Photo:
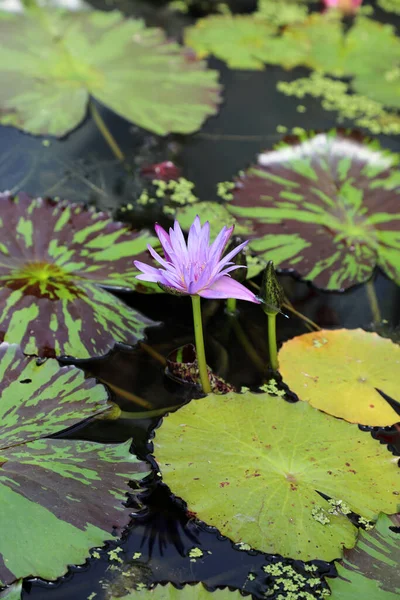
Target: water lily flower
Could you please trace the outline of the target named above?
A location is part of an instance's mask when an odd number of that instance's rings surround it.
[[[153,258],[160,264],[162,268],[157,268],[139,261],[134,261],[135,267],[143,273],[136,276],[139,280],[154,282],[167,291],[178,294],[190,295],[192,302],[197,360],[200,380],[203,390],[206,394],[211,392],[211,388],[205,354],[200,301],[201,297],[209,299],[224,299],[235,298],[260,304],[260,300],[254,294],[239,282],[232,278],[229,274],[236,268],[246,268],[242,265],[234,264],[231,260],[246,246],[247,241],[243,242],[223,256],[224,251],[235,227],[223,227],[212,244],[210,244],[210,226],[208,221],[202,227],[200,219],[197,215],[189,231],[187,243],[178,221],[174,222],[174,227],[169,229],[169,234],[159,225],[155,224],[155,230],[159,239],[164,252],[164,259],[149,245],[148,249]]]
[[[160,264],[162,268],[157,268],[139,261],[134,261],[135,266],[142,272],[136,279],[157,283],[162,287],[174,293],[198,296],[209,299],[221,299],[234,298],[259,303],[259,299],[243,285],[231,277],[229,273],[236,269],[245,267],[233,263],[231,259],[239,253],[246,245],[247,241],[240,244],[226,255],[222,256],[235,227],[228,228],[224,226],[214,241],[210,245],[210,226],[208,221],[202,227],[200,219],[197,215],[190,228],[186,244],[184,236],[178,221],[174,222],[174,227],[169,229],[169,234],[159,225],[155,224],[155,230],[162,246],[165,258],[161,257],[150,245],[148,249],[153,258]]]

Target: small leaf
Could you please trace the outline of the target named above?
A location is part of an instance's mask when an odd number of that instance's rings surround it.
[[[80,359],[104,355],[118,342],[133,345],[144,336],[144,329],[154,323],[102,288],[133,291],[140,283],[135,277],[138,272],[132,260],[146,257],[146,245],[154,240],[147,232],[136,233],[121,223],[113,222],[109,214],[96,212],[76,204],[31,198],[24,194],[14,198],[0,194],[0,339],[21,344],[24,353],[43,356],[69,355]]]
[[[302,402],[292,404],[268,395],[247,392],[243,394],[209,395],[205,398],[193,401],[165,418],[155,434],[154,455],[165,482],[174,494],[185,500],[190,511],[207,524],[215,527],[235,542],[243,542],[261,551],[306,560],[318,558],[328,560],[340,557],[343,548],[355,545],[357,530],[345,515],[351,510],[368,519],[376,519],[380,511],[392,513],[398,509],[400,488],[400,472],[390,452],[367,433],[360,431],[357,426],[330,417]],[[331,505],[320,493],[332,499]]]
[[[343,560],[335,565],[339,575],[336,579],[328,580],[332,592],[330,600],[352,600],[359,598],[365,600],[398,600],[400,593],[400,572],[398,567],[400,559],[400,534],[391,528],[400,526],[399,515],[391,517],[381,514],[374,529],[366,531],[361,530],[359,539],[355,548],[346,552]]]
[[[0,37],[4,47],[0,59],[0,75],[3,83],[0,93],[0,123],[7,125],[13,125],[29,133],[62,136],[78,126],[86,114],[88,100],[91,95],[124,118],[155,133],[164,135],[170,132],[190,133],[198,129],[208,115],[215,114],[219,100],[219,88],[216,71],[205,70],[204,63],[192,60],[176,43],[167,40],[161,29],[146,28],[142,20],[125,19],[120,12],[87,11],[80,13],[46,9],[28,11],[0,21]]]
[[[53,580],[64,574],[70,564],[82,564],[86,559],[90,548],[101,545],[116,533],[120,533],[129,522],[132,510],[124,506],[127,496],[129,479],[140,480],[149,472],[147,465],[129,452],[131,441],[118,445],[59,439],[46,439],[50,435],[55,435],[83,420],[103,412],[109,407],[105,388],[92,379],[85,379],[83,372],[75,367],[59,367],[57,361],[50,359],[39,365],[35,359],[25,357],[19,347],[0,344],[0,412],[2,423],[0,438],[0,529],[11,534],[0,538],[0,585],[7,585],[20,578],[30,576]]]
[[[369,279],[377,264],[396,282],[400,282],[400,220],[399,211],[400,177],[396,169],[399,157],[381,149],[375,144],[365,142],[358,136],[333,131],[326,134],[308,135],[280,145],[274,150],[265,152],[258,157],[258,165],[251,168],[239,178],[233,200],[225,206],[247,232],[242,235],[251,237],[250,248],[264,261],[272,260],[278,269],[288,269],[296,272],[319,287],[333,290],[342,289]]]
[[[331,331],[325,330],[302,335],[285,342],[279,352],[280,371],[284,381],[300,399],[325,412],[353,423],[374,426],[389,426],[400,421],[400,416],[380,394],[379,390],[394,400],[400,402],[399,383],[400,357],[400,346],[374,333],[369,333],[360,329],[352,330],[343,329]]]
[[[185,29],[185,44],[195,50],[198,57],[202,58],[212,54],[227,63],[229,67],[237,69],[260,70],[264,68],[264,63],[269,62],[269,37],[276,33],[276,28],[266,21],[258,20],[252,15],[212,15],[203,19],[199,19],[194,26]]]

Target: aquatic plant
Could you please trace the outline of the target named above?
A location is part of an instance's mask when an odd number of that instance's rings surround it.
[[[358,543],[353,549],[346,551],[343,560],[335,564],[338,572],[338,577],[334,579],[327,579],[332,593],[329,600],[353,600],[361,597],[367,600],[397,600],[400,593],[400,580],[398,568],[400,557],[399,534],[398,529],[400,525],[400,515],[389,516],[381,514],[373,530],[367,527],[365,531],[361,529]]]
[[[372,275],[376,265],[396,282],[400,282],[400,249],[398,207],[400,184],[398,165],[400,156],[382,149],[377,143],[350,132],[332,131],[318,134],[308,133],[294,137],[259,155],[257,164],[240,175],[233,193],[234,199],[225,205],[250,240],[249,246],[262,262],[273,261],[277,268],[295,272],[319,287],[332,290],[344,289],[354,284],[366,282]]]
[[[139,487],[134,491],[128,487],[129,480],[141,481],[149,472],[148,466],[130,453],[131,440],[121,444],[100,444],[95,442],[51,437],[87,419],[106,414],[110,409],[107,390],[92,378],[86,378],[81,370],[73,366],[60,367],[55,359],[42,361],[24,356],[19,346],[2,343],[0,347],[0,413],[2,425],[0,436],[1,465],[0,470],[0,527],[11,534],[0,539],[0,585],[10,584],[17,579],[30,576],[53,580],[64,574],[70,564],[81,564],[86,560],[90,548],[101,545],[128,526],[133,508],[124,506],[129,491],[137,496]]]
[[[0,247],[0,339],[14,343],[20,343],[25,353],[43,356],[68,355],[79,359],[104,355],[118,342],[133,345],[144,336],[144,329],[155,323],[105,290],[128,291],[137,289],[139,284],[135,277],[137,271],[132,264],[132,256],[144,257],[147,243],[155,239],[147,231],[135,232],[121,223],[113,221],[110,214],[68,202],[37,198],[33,199],[22,193],[15,197],[0,193],[1,242]]]
[[[270,362],[272,369],[277,370],[279,367],[277,350],[276,319],[278,312],[279,314],[284,299],[284,295],[282,287],[277,279],[274,267],[273,262],[269,260],[264,272],[261,288],[260,298],[262,301],[262,307],[268,318],[268,342]]]
[[[241,251],[246,245],[247,241],[240,244],[226,255],[222,257],[225,248],[232,234],[234,228],[223,227],[214,241],[210,245],[210,225],[208,221],[201,227],[200,219],[197,215],[189,230],[187,244],[179,224],[176,220],[174,227],[169,229],[169,235],[160,225],[156,224],[155,229],[163,249],[165,258],[162,258],[149,244],[148,249],[153,258],[160,264],[162,268],[157,268],[136,260],[133,264],[143,273],[135,277],[140,280],[157,283],[163,290],[178,295],[190,295],[192,300],[196,345],[196,350],[202,387],[207,394],[211,391],[206,364],[201,316],[200,298],[215,299],[223,299],[234,298],[256,303],[260,302],[253,292],[248,289],[229,275],[233,270],[244,267],[232,263],[231,259]]]
[[[141,19],[126,19],[121,12],[86,11],[75,13],[58,10],[34,8],[16,16],[0,12],[0,37],[4,46],[0,61],[0,76],[3,83],[0,106],[0,123],[17,127],[29,133],[62,136],[74,129],[84,118],[89,104],[95,120],[104,131],[95,106],[89,99],[93,97],[127,120],[163,136],[171,131],[187,133],[197,130],[206,117],[217,112],[220,87],[217,82],[217,72],[206,69],[205,64],[186,55],[177,43],[168,40],[161,29],[147,28]]]
[[[380,511],[391,514],[397,510],[400,490],[400,471],[387,448],[354,425],[322,413],[305,402],[290,403],[267,393],[257,394],[247,392],[242,394],[210,395],[200,401],[193,401],[165,418],[155,433],[153,454],[164,481],[175,495],[185,501],[197,518],[214,527],[234,541],[246,543],[254,549],[304,560],[319,559],[332,560],[341,556],[343,548],[355,546],[358,530],[346,516],[351,510],[368,520],[376,520]]]
[[[340,329],[335,331],[323,330],[295,337],[284,343],[279,352],[280,372],[285,382],[300,399],[327,413],[350,422],[373,426],[387,426],[395,424],[400,420],[400,416],[389,403],[385,396],[396,402],[400,401],[399,384],[400,346],[376,334],[357,329],[353,330]]]

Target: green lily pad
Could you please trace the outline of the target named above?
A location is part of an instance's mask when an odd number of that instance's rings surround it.
[[[146,245],[154,240],[147,232],[137,233],[120,223],[113,222],[110,215],[65,202],[56,203],[50,200],[33,199],[22,193],[16,198],[0,194],[0,340],[21,344],[24,353],[42,356],[69,355],[79,358],[85,358],[104,355],[118,342],[132,345],[143,338],[145,327],[155,324],[104,289],[135,290],[139,283],[135,276],[138,272],[133,264],[133,259],[146,259]]]
[[[227,588],[222,590],[218,589],[212,592],[208,591],[203,585],[199,583],[195,585],[185,585],[181,590],[170,583],[165,585],[158,585],[152,589],[140,588],[122,597],[118,596],[122,600],[136,600],[136,598],[151,598],[154,600],[241,600],[244,596],[238,591],[231,591]],[[117,600],[117,597],[112,596],[109,600]]]
[[[395,28],[387,24],[383,24],[364,17],[359,17],[346,37],[346,59],[351,74],[355,75],[352,85],[355,91],[387,106],[400,108],[400,40],[396,35]]]
[[[400,403],[399,380],[400,358],[400,346],[374,333],[366,332],[360,329],[352,330],[341,329],[332,331],[324,330],[298,336],[284,343],[279,352],[280,371],[284,381],[300,399],[327,413],[354,423],[372,426],[390,426],[400,421],[400,416],[380,394],[379,390]]]
[[[238,179],[233,201],[226,204],[226,208],[235,216],[239,224],[247,229],[247,235],[251,238],[250,247],[265,263],[271,259],[278,268],[293,271],[321,288],[339,290],[369,280],[376,265],[396,282],[400,283],[400,174],[394,167],[398,164],[399,156],[380,149],[378,145],[361,140],[355,136],[334,132],[307,136],[278,146],[275,150],[265,152],[258,157],[258,165],[251,168]]]
[[[210,395],[198,401],[193,401],[164,419],[154,438],[154,454],[164,481],[175,495],[185,500],[190,511],[207,524],[215,527],[235,542],[243,542],[261,551],[306,560],[318,558],[328,560],[340,557],[343,547],[351,548],[356,543],[357,529],[345,515],[352,510],[366,519],[375,520],[380,512],[395,513],[400,501],[400,472],[390,452],[367,433],[361,432],[356,426],[329,416],[302,402],[292,404],[272,396],[247,392],[243,394]],[[323,498],[320,493],[330,498],[331,502]]]
[[[89,94],[126,119],[163,136],[170,132],[190,133],[198,129],[208,115],[216,114],[219,98],[219,88],[216,71],[205,70],[205,63],[192,60],[176,43],[167,40],[161,29],[146,28],[142,20],[125,19],[120,12],[88,11],[77,13],[46,9],[29,11],[14,16],[0,17],[0,33],[3,49],[0,59],[0,74],[3,84],[0,91],[0,120],[2,124],[15,126],[29,133],[62,136],[75,128],[85,117]]]
[[[400,520],[399,515],[391,517],[381,514],[373,531],[361,531],[357,545],[353,550],[346,552],[343,561],[336,564],[339,577],[328,581],[332,592],[331,600],[353,600],[358,597],[367,600],[398,600],[400,593],[400,572],[398,567],[400,559],[400,535],[391,528],[400,526]]]
[[[92,442],[46,438],[50,435],[54,435],[89,417],[104,411],[108,407],[106,390],[92,379],[85,379],[83,372],[75,367],[59,367],[57,361],[50,359],[39,365],[35,359],[25,357],[17,345],[0,344],[0,410],[2,418],[2,428],[0,434],[0,529],[8,532],[12,523],[12,535],[0,537],[0,585],[8,585],[17,579],[32,576],[53,580],[65,573],[68,565],[84,563],[90,548],[101,545],[128,525],[132,509],[124,507],[129,479],[140,480],[149,472],[148,467],[129,452],[131,441],[118,445],[103,445]]]
[[[9,587],[0,592],[0,599],[3,600],[21,600],[22,588],[22,580],[20,580],[15,583]]]
[[[196,51],[198,58],[204,58],[211,54],[226,62],[229,67],[237,69],[260,70],[264,68],[264,64],[268,62],[270,47],[269,40],[270,36],[275,34],[276,28],[264,20],[257,20],[254,15],[213,15],[197,21],[195,25],[185,29],[185,44]]]

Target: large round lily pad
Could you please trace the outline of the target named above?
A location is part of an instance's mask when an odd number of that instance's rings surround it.
[[[400,368],[400,346],[374,333],[369,333],[360,329],[352,330],[319,331],[298,336],[284,343],[279,353],[280,371],[285,382],[299,398],[332,415],[354,423],[375,426],[388,426],[400,421],[400,417],[379,392],[380,390],[390,397],[400,402],[399,376]]]
[[[15,198],[0,194],[0,340],[21,344],[24,353],[43,356],[66,355],[83,358],[105,355],[117,342],[132,344],[143,338],[145,328],[154,323],[103,289],[134,290],[139,283],[134,277],[138,272],[132,263],[134,258],[144,258],[147,244],[153,240],[147,232],[135,233],[121,223],[113,222],[109,214],[87,210],[79,205],[32,198],[22,194]]]
[[[182,589],[176,588],[173,584],[159,585],[151,589],[142,588],[134,591],[122,597],[119,594],[118,597],[112,596],[110,600],[117,600],[117,598],[123,600],[135,600],[139,598],[158,600],[241,600],[244,596],[238,591],[231,591],[227,588],[222,590],[218,589],[212,592],[208,591],[201,583],[194,585],[185,585]]]
[[[0,412],[2,419],[0,438],[0,529],[11,534],[0,536],[0,585],[7,585],[20,578],[32,576],[53,580],[65,573],[68,565],[84,563],[91,547],[101,545],[128,524],[132,510],[125,507],[129,480],[141,480],[149,471],[148,467],[129,452],[131,442],[115,445],[73,440],[50,439],[46,436],[59,433],[82,420],[107,409],[107,395],[103,386],[97,385],[93,379],[85,379],[84,374],[75,367],[59,367],[57,361],[50,359],[38,365],[36,359],[25,357],[17,346],[0,344]]]
[[[238,179],[233,201],[227,204],[227,208],[247,230],[251,238],[250,247],[266,262],[272,259],[277,267],[294,271],[322,288],[337,290],[368,280],[377,264],[396,282],[400,282],[400,175],[394,168],[398,163],[398,156],[381,149],[375,144],[365,142],[356,137],[333,131],[282,144],[274,150],[259,155],[257,164]]]
[[[400,534],[393,529],[400,526],[400,515],[395,515],[391,517],[381,514],[373,531],[361,531],[359,539],[355,548],[345,553],[344,560],[336,564],[339,576],[332,580],[328,580],[332,593],[331,600],[353,600],[359,598],[365,600],[397,600],[400,596],[400,573],[399,569],[400,553]]]
[[[46,9],[29,11],[13,16],[0,14],[0,37],[3,49],[0,59],[0,75],[2,82],[0,93],[0,123],[13,125],[30,133],[62,136],[76,127],[86,114],[88,100],[91,95],[128,120],[161,135],[171,132],[189,133],[199,128],[207,116],[216,113],[219,97],[216,71],[206,70],[205,64],[190,57],[176,43],[167,40],[161,29],[146,28],[142,20],[127,19],[119,12],[88,11],[77,13]]]
[[[352,547],[356,542],[357,530],[343,513],[351,510],[368,519],[376,519],[380,511],[391,513],[396,512],[400,499],[400,471],[387,449],[357,427],[324,414],[305,403],[290,404],[267,394],[247,394],[209,395],[201,400],[192,402],[164,419],[155,436],[154,455],[165,482],[174,494],[187,501],[188,509],[207,524],[214,526],[235,542],[244,542],[261,551],[307,560],[317,558],[328,560],[340,557],[343,547]],[[319,492],[331,498],[331,503],[322,497]]]

